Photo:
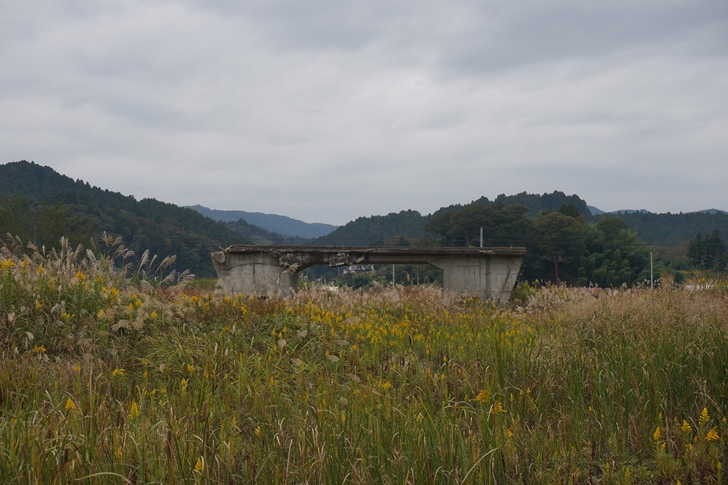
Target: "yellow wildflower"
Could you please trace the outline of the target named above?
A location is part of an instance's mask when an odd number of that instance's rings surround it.
[[[81,372],[81,368],[80,364],[75,364],[73,368],[73,369],[75,373],[79,373]]]
[[[187,383],[187,379],[183,378],[182,378],[180,382],[180,386],[183,391],[186,390]]]
[[[121,458],[122,456],[122,450],[123,452],[122,446],[118,446],[116,450],[115,451],[115,455],[117,458]]]
[[[195,370],[195,366],[191,364],[188,364],[186,365],[186,369],[189,373],[193,373]]]
[[[506,413],[506,410],[502,407],[502,403],[500,401],[496,401],[492,406],[492,410],[493,414],[504,413]]]
[[[123,368],[117,368],[112,372],[112,376],[115,377],[119,377],[124,376],[125,372],[125,369]]]
[[[197,461],[194,467],[194,470],[197,472],[202,472],[204,469],[204,462],[202,458],[203,457],[198,457]]]
[[[85,281],[86,278],[84,274],[83,274],[81,270],[80,270],[76,273],[75,277],[80,281]]]
[[[46,351],[46,349],[43,344],[39,346],[35,346],[32,350],[36,353],[45,353]]]
[[[681,430],[686,433],[690,433],[692,430],[692,428],[689,423],[685,420],[684,419],[681,428]]]
[[[486,390],[481,390],[475,398],[476,401],[480,402],[484,402],[488,401],[489,397],[489,392]]]
[[[720,437],[717,432],[717,429],[718,428],[714,427],[707,433],[706,438],[707,441],[716,441],[720,440]]]
[[[707,407],[704,407],[704,408],[701,413],[699,419],[699,425],[703,425],[707,423],[710,419],[710,417],[708,413]]]
[[[258,437],[262,436],[261,435],[261,427],[259,426],[254,430],[254,434]]]
[[[65,406],[65,409],[69,411],[73,411],[77,409],[77,406],[70,396],[67,399]]]
[[[140,412],[137,404],[135,400],[133,398],[130,406],[129,415],[131,418],[135,418],[139,416]]]
[[[150,317],[153,319],[156,319],[158,315],[156,311],[154,310],[150,313]]]
[[[100,309],[98,313],[97,314],[97,318],[104,318],[106,314],[104,309]]]
[[[660,427],[658,426],[654,432],[653,434],[653,438],[655,441],[659,441],[660,440],[662,436]]]

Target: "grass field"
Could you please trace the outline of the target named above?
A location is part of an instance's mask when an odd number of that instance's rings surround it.
[[[18,240],[0,248],[0,483],[9,483],[445,483],[724,483],[728,452],[728,289],[724,281],[693,293],[664,282],[660,289],[610,290],[519,287],[519,303],[503,308],[475,299],[461,299],[432,287],[406,287],[358,292],[310,287],[291,300],[224,297],[207,290],[171,286],[164,272],[170,260],[125,267],[128,251],[108,237],[104,246],[90,250],[65,246],[58,251],[22,250]]]

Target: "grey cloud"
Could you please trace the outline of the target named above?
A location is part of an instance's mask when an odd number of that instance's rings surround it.
[[[654,203],[653,210],[675,210],[702,187],[712,199],[693,202],[720,207],[722,192],[715,181],[725,178],[728,66],[728,6],[722,0],[570,1],[476,2],[464,1],[221,1],[89,2],[66,0],[44,4],[14,2],[0,21],[0,103],[0,139],[2,162],[27,158],[112,190],[184,204],[279,213],[308,220],[341,223],[359,216],[408,209],[430,212],[444,205],[505,193],[571,191],[599,202],[616,194],[632,207],[646,198]],[[660,173],[649,193],[629,177],[638,173],[643,178]],[[683,186],[684,197],[666,196]]]

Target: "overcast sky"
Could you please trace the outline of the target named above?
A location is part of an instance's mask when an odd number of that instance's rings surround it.
[[[182,205],[282,214],[306,221],[342,224],[359,217],[412,209],[428,214],[444,206],[502,194],[560,192],[578,195],[603,211],[642,208],[656,212],[728,209],[728,1],[724,0],[361,0],[44,0],[0,0],[0,163],[29,160],[105,189]]]

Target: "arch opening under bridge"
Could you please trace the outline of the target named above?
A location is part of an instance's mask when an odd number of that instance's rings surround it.
[[[241,246],[229,247],[211,255],[220,285],[226,294],[234,295],[238,294],[260,296],[289,295],[297,290],[300,271],[317,264],[325,264],[331,267],[350,266],[360,264],[429,264],[443,271],[443,289],[460,294],[490,299],[500,302],[507,301],[519,275],[525,254],[525,248],[453,248],[431,247],[355,247],[303,246]]]

